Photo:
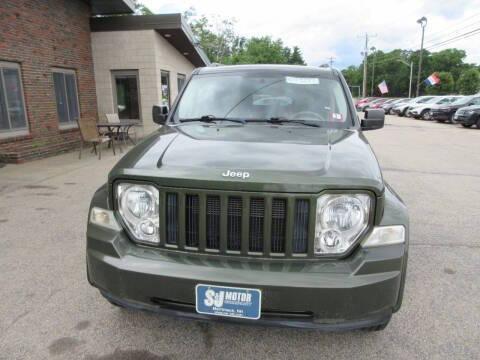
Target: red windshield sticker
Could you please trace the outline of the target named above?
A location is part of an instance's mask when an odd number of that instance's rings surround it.
[[[343,120],[342,115],[339,113],[331,113],[331,121],[338,122],[344,121]]]

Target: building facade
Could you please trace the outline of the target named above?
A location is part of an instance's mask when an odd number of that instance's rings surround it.
[[[208,60],[193,38],[189,28],[184,22],[180,14],[142,16],[92,19],[92,48],[98,105],[98,115],[101,120],[109,113],[118,113],[120,119],[141,120],[144,133],[148,133],[157,128],[152,119],[152,106],[162,104],[171,105],[189,75],[195,67],[208,65]]]
[[[78,121],[96,121],[107,113],[118,112],[120,118],[137,119],[145,123],[145,132],[154,128],[151,119],[151,106],[164,100],[171,102],[178,91],[178,84],[197,66],[208,65],[208,60],[196,45],[188,27],[180,15],[134,16],[132,0],[1,0],[0,8],[0,162],[18,163],[67,151],[78,146],[80,139]],[[106,16],[115,14],[128,14],[123,16]],[[167,87],[162,86],[162,81],[168,82]]]

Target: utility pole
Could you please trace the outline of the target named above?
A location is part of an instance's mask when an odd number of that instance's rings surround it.
[[[417,20],[417,23],[421,25],[422,30],[421,45],[419,59],[418,75],[417,78],[416,94],[417,98],[419,96],[420,84],[421,72],[422,62],[423,52],[424,36],[425,28],[427,24],[427,18],[423,16],[423,17]]]
[[[330,56],[328,59],[329,59],[330,68],[334,67],[333,66],[333,62],[334,64],[335,57]]]
[[[410,72],[409,89],[409,93],[408,97],[411,98],[412,85],[413,69],[413,61],[411,61],[410,64]]]
[[[375,47],[371,47],[370,49],[373,53],[374,57],[373,58],[372,72],[371,89],[370,96],[373,96],[374,92],[374,83],[375,67],[375,63],[377,50]]]
[[[367,33],[365,33],[365,39],[364,52],[363,50],[362,54],[364,56],[363,67],[363,76],[362,91],[363,97],[367,97],[367,70],[368,50],[368,42],[370,37],[374,37],[376,35],[370,35]]]
[[[398,59],[398,61],[410,67],[410,73],[409,84],[409,88],[408,97],[411,98],[412,88],[413,70],[413,61],[410,61],[410,63],[401,58]]]

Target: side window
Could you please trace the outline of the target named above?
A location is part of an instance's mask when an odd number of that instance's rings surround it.
[[[26,112],[25,108],[22,84],[21,82],[20,67],[18,64],[12,63],[0,62],[0,135],[4,133],[8,134],[10,132],[23,130],[27,130]]]
[[[73,70],[53,69],[53,76],[54,86],[55,92],[55,96],[60,127],[65,126],[75,126],[80,117],[76,78],[76,74]]]
[[[179,94],[185,84],[186,78],[187,77],[183,74],[177,74],[177,89]]]
[[[170,73],[167,71],[163,71],[162,69],[161,74],[161,85],[162,105],[171,105],[170,102]]]

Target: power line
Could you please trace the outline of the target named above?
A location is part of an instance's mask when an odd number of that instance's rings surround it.
[[[430,41],[437,38],[442,37],[447,34],[451,34],[451,33],[459,30],[461,29],[456,29],[452,31],[452,27],[454,28],[460,25],[462,30],[463,29],[473,24],[465,25],[465,22],[480,15],[480,11],[468,17],[463,19],[448,29],[446,30],[442,30],[429,35]]]
[[[461,31],[478,25],[480,24],[480,21],[477,21],[477,20],[473,22],[464,26],[458,28],[450,32],[445,32],[443,35],[434,37],[429,37],[429,40],[426,42],[428,43],[432,43],[440,41],[446,37],[457,34]]]
[[[451,38],[432,45],[426,48],[427,50],[444,45],[446,45],[456,41],[476,35],[480,33],[480,27],[477,28],[462,34],[455,36]]]

